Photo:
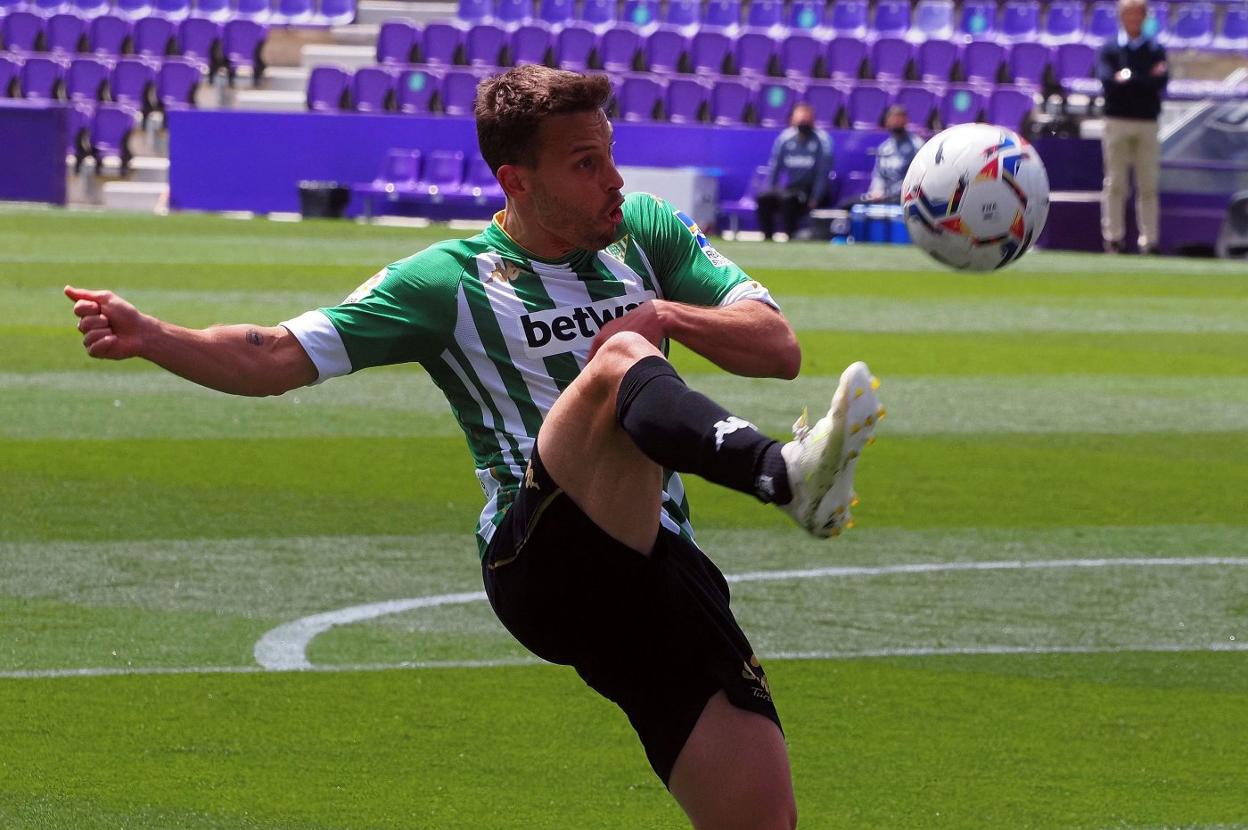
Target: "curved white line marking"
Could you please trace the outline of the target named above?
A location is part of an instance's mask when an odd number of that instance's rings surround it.
[[[844,577],[967,571],[1046,570],[1067,568],[1229,566],[1248,566],[1248,558],[1228,557],[1156,558],[1138,557],[1052,560],[919,563],[879,566],[836,566],[798,570],[755,571],[725,576],[729,583],[799,580],[828,577]],[[274,670],[303,670],[315,668],[306,655],[307,648],[315,637],[333,627],[417,609],[482,601],[486,599],[484,592],[439,595],[358,605],[305,617],[270,630],[254,646],[254,657],[262,668]],[[872,654],[842,656],[881,656]],[[960,653],[943,651],[931,653]]]

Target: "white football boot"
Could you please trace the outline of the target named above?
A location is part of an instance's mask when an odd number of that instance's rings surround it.
[[[876,393],[880,384],[863,362],[854,362],[843,372],[827,414],[812,427],[808,426],[806,411],[794,425],[795,439],[781,447],[793,499],[780,507],[811,534],[820,537],[834,537],[853,525],[850,509],[858,503],[853,484],[856,461],[863,448],[872,441],[875,424],[886,415]]]

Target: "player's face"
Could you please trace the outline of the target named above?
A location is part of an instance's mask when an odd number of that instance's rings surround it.
[[[1121,23],[1124,30],[1129,37],[1134,38],[1140,36],[1147,13],[1146,7],[1142,5],[1133,5],[1122,9],[1120,16]]]
[[[612,128],[604,113],[595,111],[552,116],[542,123],[538,137],[539,155],[534,175],[531,179],[532,193],[531,204],[535,220],[546,234],[567,244],[568,248],[600,250],[613,243],[618,225],[622,222],[622,180],[612,157]]]

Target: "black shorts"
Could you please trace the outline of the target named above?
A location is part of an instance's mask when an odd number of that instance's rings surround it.
[[[621,707],[638,734],[654,770],[667,785],[674,764],[708,699],[722,688],[735,706],[761,714],[780,725],[764,672],[729,608],[729,587],[720,570],[691,542],[661,527],[653,552],[647,558],[612,538],[591,521],[553,482],[534,450],[524,484],[491,541],[483,563],[483,580],[492,608],[505,627],[531,652],[552,663],[571,665],[589,686]]]

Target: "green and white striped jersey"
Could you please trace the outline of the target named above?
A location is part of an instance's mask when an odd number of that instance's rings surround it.
[[[372,366],[420,362],[446,397],[467,441],[486,500],[476,530],[482,554],[518,490],[541,424],[556,399],[586,365],[589,348],[602,325],[655,297],[701,306],[725,305],[748,299],[775,305],[767,290],[714,249],[691,218],[650,194],[628,194],[615,241],[601,252],[577,250],[558,260],[539,259],[516,244],[501,227],[501,213],[485,231],[468,239],[438,243],[381,271],[337,306],[310,311],[282,324],[297,337],[319,371],[319,381]],[[667,529],[692,538],[688,504],[679,475],[665,475],[660,521]]]

